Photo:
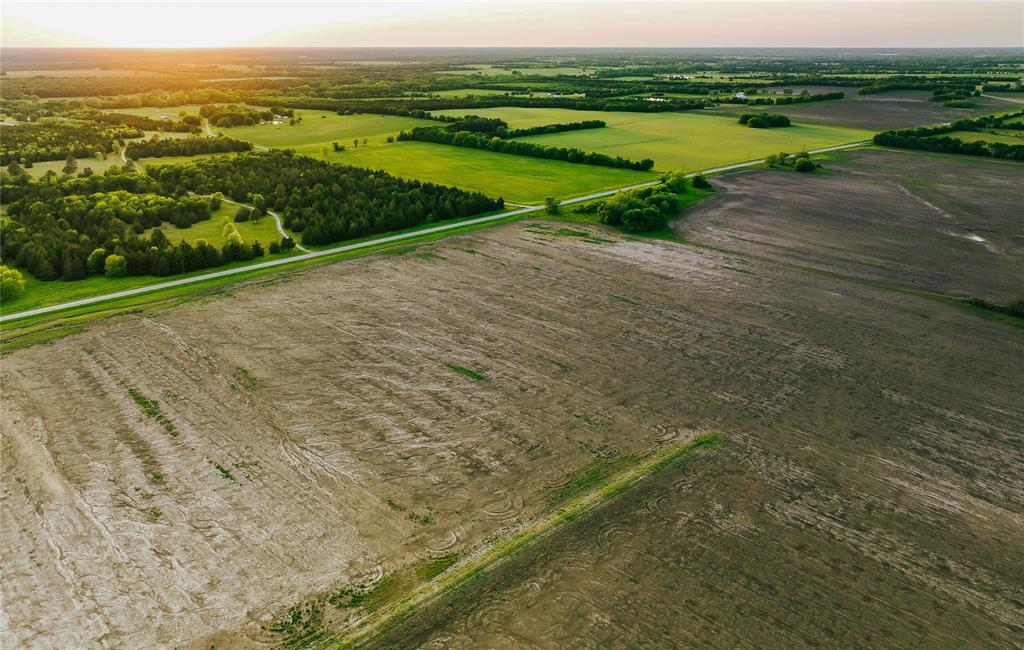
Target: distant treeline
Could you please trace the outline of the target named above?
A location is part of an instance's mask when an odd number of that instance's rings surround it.
[[[967,142],[950,136],[934,137],[955,131],[979,131],[986,128],[1003,128],[1004,123],[1010,128],[1017,128],[1016,124],[1011,121],[1024,115],[1024,110],[1015,113],[993,116],[985,116],[971,120],[959,120],[946,125],[887,131],[874,135],[873,142],[878,145],[946,153],[989,157],[1013,160],[1024,160],[1024,145],[1011,145],[999,142],[987,142],[983,141]]]
[[[635,161],[619,156],[612,156],[595,152],[588,152],[575,148],[565,148],[546,146],[534,143],[503,139],[497,136],[484,135],[468,131],[450,131],[444,128],[434,127],[418,127],[408,131],[402,131],[398,136],[397,140],[411,140],[436,143],[483,150],[494,152],[565,161],[576,163],[646,171],[652,169],[655,161],[648,159]]]
[[[813,102],[843,99],[846,93],[839,91],[834,92],[817,94],[806,94],[772,97],[734,97],[717,100],[723,103],[743,104],[752,105],[786,105]]]
[[[207,194],[220,191],[238,201],[244,201],[251,195],[262,194],[268,207],[281,212],[285,227],[302,233],[302,243],[311,245],[332,243],[393,230],[403,229],[442,219],[462,218],[503,208],[503,200],[450,187],[397,178],[384,172],[332,164],[287,151],[274,150],[260,153],[242,153],[229,159],[221,157],[203,158],[184,164],[147,167],[151,177],[157,180],[165,193],[179,195],[188,192]]]
[[[252,143],[245,141],[224,137],[190,137],[192,138],[152,139],[127,143],[126,156],[134,160],[148,158],[174,156],[188,156],[217,153],[248,151],[252,149]]]

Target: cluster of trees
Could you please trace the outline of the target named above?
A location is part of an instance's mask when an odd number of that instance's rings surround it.
[[[230,127],[255,124],[265,121],[273,120],[275,116],[294,117],[294,110],[279,106],[266,109],[230,104],[228,105],[205,105],[201,107],[199,112],[201,117],[206,118],[212,125],[220,127]]]
[[[102,124],[115,125],[121,125],[140,130],[164,132],[195,133],[199,131],[199,124],[201,123],[198,119],[186,122],[185,117],[195,117],[193,116],[186,116],[179,120],[168,119],[168,120],[155,119],[148,117],[122,113],[111,113],[91,110],[77,114],[82,118]]]
[[[137,142],[131,142],[127,144],[126,155],[133,160],[144,158],[176,156],[188,156],[217,153],[248,151],[252,149],[252,144],[246,141],[221,136],[219,137],[199,137],[164,139],[154,138]]]
[[[1002,128],[1004,124],[1011,128],[1016,128],[1016,119],[1024,115],[1024,111],[1018,111],[1013,113],[994,116],[985,116],[971,120],[959,120],[947,125],[887,131],[875,135],[873,141],[877,145],[945,153],[980,156],[1013,160],[1024,160],[1024,145],[1012,145],[999,142],[988,142],[984,141],[966,142],[954,137],[941,135],[955,131],[979,131],[986,128]]]
[[[75,280],[87,276],[89,254],[97,248],[112,251],[119,249],[127,253],[147,255],[151,246],[160,247],[160,236],[140,237],[146,230],[169,222],[185,228],[200,220],[210,218],[210,204],[206,199],[195,197],[172,198],[152,193],[136,194],[118,190],[84,195],[70,194],[46,200],[20,200],[8,205],[8,216],[0,222],[0,250],[5,260],[10,260],[42,280],[62,279]],[[154,267],[147,266],[146,274]]]
[[[535,135],[548,134],[562,132],[606,127],[606,123],[602,120],[586,120],[574,122],[551,124],[547,125],[517,129],[507,130],[504,137],[511,138],[525,137]]]
[[[666,229],[669,220],[678,215],[683,204],[680,194],[686,193],[688,184],[683,172],[673,172],[663,177],[661,184],[615,194],[598,205],[598,218],[602,223],[619,228],[630,233],[651,232]]]
[[[612,156],[595,152],[588,152],[575,148],[560,148],[513,140],[506,140],[496,136],[492,137],[464,131],[453,132],[437,127],[418,127],[408,131],[402,131],[398,136],[398,140],[412,140],[436,143],[525,156],[567,161],[577,163],[646,171],[653,168],[654,161],[650,159],[635,161],[619,156]]]
[[[738,122],[752,128],[772,128],[787,127],[791,125],[791,121],[787,116],[768,113],[742,113],[739,118]]]
[[[801,152],[794,154],[790,154],[782,151],[781,153],[769,155],[765,160],[769,167],[780,167],[792,166],[796,171],[803,172],[812,172],[820,166],[812,161],[809,153],[805,152]]]
[[[37,122],[0,127],[0,165],[6,165],[16,160],[29,167],[34,162],[66,159],[69,155],[73,158],[87,158],[113,151],[114,140],[144,136],[143,131],[124,126],[107,126],[89,121],[69,119],[45,118]]]
[[[220,191],[240,202],[256,194],[263,195],[267,207],[280,212],[285,227],[301,233],[303,244],[326,244],[414,226],[442,219],[461,218],[502,208],[504,203],[481,194],[433,184],[397,178],[383,172],[332,164],[286,151],[273,150],[259,153],[243,153],[228,160],[218,157],[201,159],[185,164],[148,167],[148,173],[160,183],[166,193],[179,195],[189,191],[204,194]]]

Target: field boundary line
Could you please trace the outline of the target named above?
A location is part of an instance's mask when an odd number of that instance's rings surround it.
[[[518,530],[503,540],[477,551],[466,560],[456,565],[436,579],[417,588],[404,598],[364,617],[329,646],[335,650],[358,647],[375,634],[404,621],[419,608],[446,594],[472,583],[489,570],[499,565],[580,517],[587,514],[692,451],[718,444],[722,441],[717,434],[701,434],[686,442],[652,454],[631,469],[626,470],[599,487]]]

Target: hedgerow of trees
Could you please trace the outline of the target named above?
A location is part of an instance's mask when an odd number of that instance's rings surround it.
[[[258,153],[243,153],[231,158],[206,158],[185,164],[147,167],[149,175],[158,181],[166,193],[179,195],[185,192],[204,194],[220,191],[240,203],[255,194],[263,194],[267,207],[281,213],[284,227],[302,233],[302,243],[309,245],[332,243],[387,231],[406,228],[441,219],[462,218],[504,207],[501,199],[492,199],[482,194],[434,184],[397,178],[382,171],[375,171],[333,164],[285,151],[272,150]]]
[[[418,127],[411,130],[399,132],[398,140],[411,140],[451,145],[501,153],[565,161],[576,163],[637,170],[651,170],[655,162],[651,159],[635,161],[619,156],[612,156],[596,152],[589,152],[574,148],[561,148],[514,140],[507,140],[497,136],[490,136],[464,131],[453,132],[440,127]]]
[[[217,153],[248,151],[252,150],[252,144],[246,141],[221,136],[219,137],[199,137],[164,139],[154,138],[137,142],[128,142],[125,155],[134,160],[145,158],[176,156],[188,156]]]
[[[894,147],[945,153],[979,156],[1013,160],[1024,160],[1024,145],[1012,145],[999,142],[990,142],[982,141],[966,142],[957,138],[943,135],[955,131],[980,131],[986,128],[1001,128],[1005,125],[1010,128],[1016,128],[1016,119],[1024,115],[1024,111],[1018,111],[1013,113],[994,116],[984,116],[972,120],[966,119],[939,126],[886,131],[875,135],[873,139],[875,144]]]

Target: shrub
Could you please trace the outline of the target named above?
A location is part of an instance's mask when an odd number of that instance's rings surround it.
[[[547,197],[545,200],[545,205],[546,209],[549,214],[558,214],[560,206],[560,202],[558,199],[551,197]]]
[[[104,248],[96,248],[88,255],[86,262],[86,268],[91,273],[99,274],[104,272],[104,269],[107,253]]]
[[[127,275],[127,262],[125,257],[120,255],[113,254],[106,257],[104,265],[104,273],[108,278],[121,277]]]
[[[703,175],[699,174],[693,177],[692,182],[693,187],[700,189],[707,189],[712,187],[710,183]]]
[[[801,172],[811,172],[815,170],[817,166],[809,157],[800,157],[795,160],[794,165],[794,170]]]
[[[251,208],[244,206],[240,206],[236,212],[234,216],[234,222],[240,223],[249,221],[252,212]]]
[[[0,266],[0,300],[5,301],[15,299],[25,294],[25,282],[22,274],[18,270],[5,266]]]

